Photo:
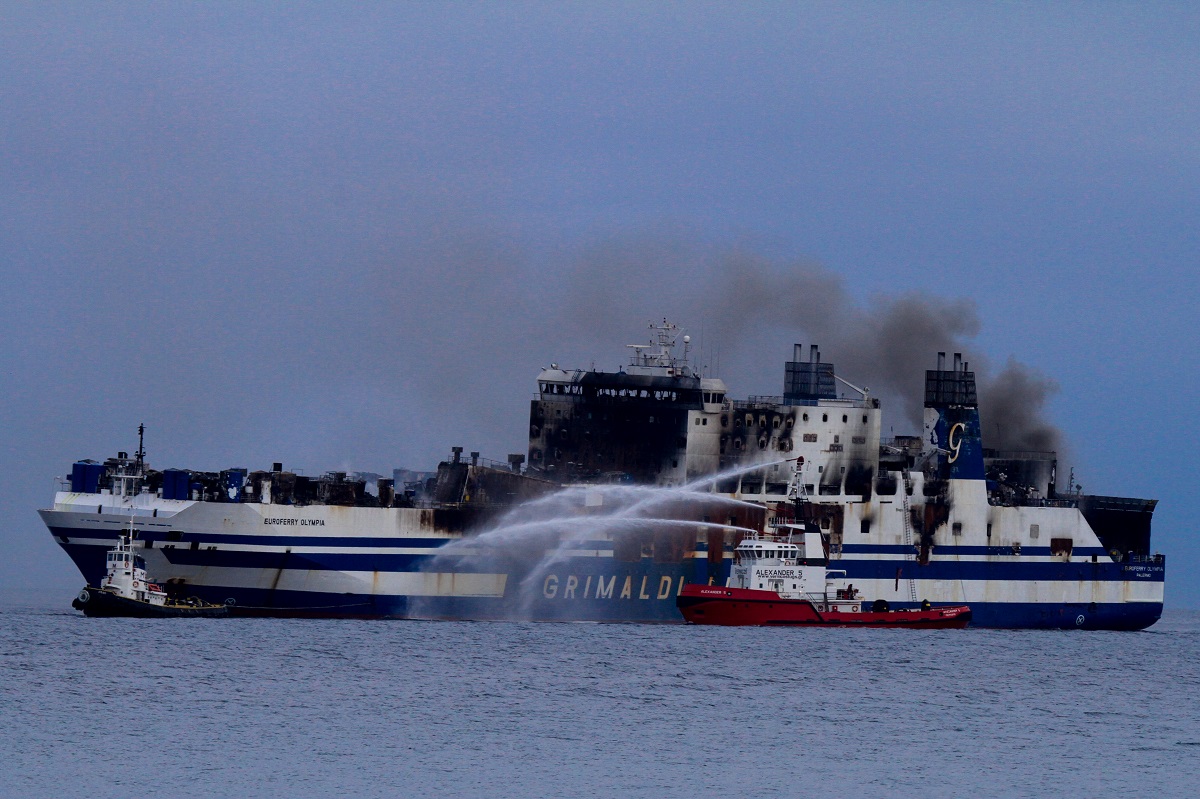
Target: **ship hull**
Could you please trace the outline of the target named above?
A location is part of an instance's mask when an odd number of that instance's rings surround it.
[[[689,624],[725,626],[814,626],[937,629],[959,629],[967,627],[971,619],[970,609],[965,606],[956,606],[902,610],[821,610],[808,600],[783,598],[776,592],[764,590],[688,585],[677,598],[676,603],[681,614]]]
[[[151,573],[179,591],[219,605],[231,601],[239,615],[378,618],[493,619],[681,623],[675,600],[686,584],[724,584],[729,572],[729,553],[709,553],[701,540],[674,562],[660,562],[651,555],[629,560],[614,558],[613,541],[574,542],[570,551],[527,553],[525,559],[483,562],[445,555],[443,548],[464,536],[418,524],[406,526],[396,509],[297,508],[196,502],[184,507],[139,509],[137,543]],[[921,603],[970,605],[974,627],[1137,630],[1152,626],[1161,615],[1164,565],[1156,560],[1115,562],[1082,549],[1069,561],[1027,548],[1020,556],[950,546],[938,547],[928,563],[919,564],[905,548],[847,544],[831,564],[867,596],[886,599],[893,608],[919,608]],[[42,512],[51,533],[90,584],[98,583],[121,525],[129,525],[129,513],[96,514],[94,505],[88,514],[61,509]],[[295,525],[264,524],[280,515],[299,520]]]
[[[219,618],[229,615],[229,609],[222,605],[186,605],[174,604],[156,605],[152,603],[119,596],[109,591],[88,586],[72,602],[72,607],[83,612],[88,617],[165,618]]]

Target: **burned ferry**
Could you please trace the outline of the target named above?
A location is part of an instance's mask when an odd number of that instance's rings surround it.
[[[1151,550],[1150,523],[1156,501],[1056,490],[1057,462],[1052,452],[1003,452],[983,448],[974,374],[958,355],[926,372],[923,434],[882,440],[881,402],[843,380],[813,346],[786,364],[783,395],[732,400],[723,381],[699,374],[688,364],[688,338],[664,322],[649,345],[634,345],[630,362],[616,371],[542,369],[530,410],[528,450],[500,464],[458,449],[433,472],[381,478],[337,472],[310,478],[281,468],[211,472],[148,468],[141,444],[136,455],[76,463],[42,520],[90,583],[103,575],[105,554],[132,520],[139,552],[170,594],[193,596],[253,615],[682,622],[675,603],[685,584],[724,585],[738,542],[773,525],[803,522],[819,530],[829,563],[866,594],[900,608],[969,604],[974,626],[1021,628],[1143,629],[1161,616],[1166,562]]]

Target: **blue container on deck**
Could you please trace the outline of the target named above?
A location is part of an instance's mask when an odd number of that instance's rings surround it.
[[[71,491],[78,493],[98,493],[100,483],[104,473],[104,465],[90,461],[81,461],[73,464],[71,478]]]
[[[189,491],[190,473],[184,470],[168,469],[163,472],[162,499],[185,500],[189,498]]]
[[[246,469],[235,468],[221,472],[221,478],[223,493],[222,501],[235,502],[240,502],[244,501],[244,493],[245,477],[247,473]]]
[[[87,466],[85,482],[85,490],[89,493],[99,493],[101,483],[106,472],[104,465],[99,463],[92,463]]]
[[[76,462],[72,465],[71,478],[71,492],[80,493],[84,492],[86,468],[86,462]]]

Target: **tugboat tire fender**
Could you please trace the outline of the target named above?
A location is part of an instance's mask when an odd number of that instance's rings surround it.
[[[80,603],[85,604],[89,602],[90,598],[90,594],[88,590],[85,589],[80,591],[77,598]]]

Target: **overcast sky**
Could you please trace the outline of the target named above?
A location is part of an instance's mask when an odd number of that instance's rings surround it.
[[[983,431],[1004,436],[1026,422],[1059,430],[1064,461],[1088,492],[1158,498],[1153,543],[1168,556],[1168,605],[1200,607],[1200,546],[1195,533],[1198,237],[1200,201],[1200,13],[1188,4],[561,4],[0,4],[0,447],[4,591],[56,591],[65,605],[82,579],[36,518],[72,461],[134,450],[141,421],[153,467],[349,469],[431,468],[455,444],[499,460],[526,447],[528,403],[543,365],[618,367],[651,320],[668,316],[692,335],[699,355],[740,396],[779,393],[792,342],[816,343],[849,381],[878,388],[885,401],[885,432],[912,432],[910,395],[940,348],[961,347],[984,374],[1020,392],[1024,423],[997,403]]]

